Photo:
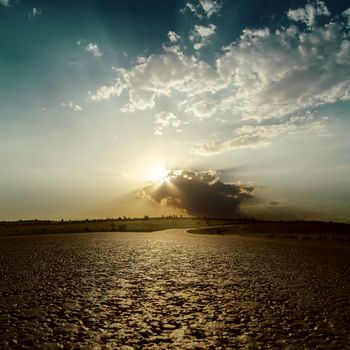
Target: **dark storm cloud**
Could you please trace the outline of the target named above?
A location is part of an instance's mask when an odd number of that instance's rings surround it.
[[[169,173],[167,180],[159,184],[152,184],[147,186],[142,189],[142,195],[151,199],[155,202],[161,204],[177,209],[185,210],[187,214],[199,217],[237,217],[240,213],[240,205],[242,201],[252,198],[253,187],[246,187],[233,184],[226,184],[221,181],[217,172],[213,171],[204,171],[196,172],[192,170],[174,170]]]

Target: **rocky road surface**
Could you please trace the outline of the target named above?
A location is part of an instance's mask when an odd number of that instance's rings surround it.
[[[350,349],[350,246],[332,243],[233,236],[222,236],[190,234],[181,229],[152,233],[108,233],[7,237],[0,237],[0,349],[213,349]]]

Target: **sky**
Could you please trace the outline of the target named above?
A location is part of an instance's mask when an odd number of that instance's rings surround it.
[[[350,1],[244,0],[121,0],[117,1],[97,0],[54,1],[36,0],[0,0],[0,220],[37,219],[69,219],[178,214],[196,216],[251,217],[282,220],[291,219],[350,221],[350,36]]]

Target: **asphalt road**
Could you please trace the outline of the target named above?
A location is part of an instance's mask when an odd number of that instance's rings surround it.
[[[233,236],[216,236],[189,234],[181,229],[152,233],[104,233],[15,237],[0,237],[0,349],[231,349],[350,349],[350,246],[332,243]]]

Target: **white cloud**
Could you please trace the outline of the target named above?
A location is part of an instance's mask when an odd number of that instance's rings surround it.
[[[342,14],[347,20],[348,21],[347,25],[349,29],[350,27],[350,8],[346,9]]]
[[[164,46],[161,53],[144,57],[128,69],[118,69],[120,84],[117,89],[113,85],[110,91],[105,86],[101,93],[101,98],[94,98],[97,101],[119,95],[124,89],[127,94],[128,101],[122,108],[123,113],[162,107],[164,100],[175,108],[171,111],[176,114],[181,113],[182,118],[190,122],[196,119],[211,118],[215,120],[224,114],[226,120],[237,122],[247,120],[256,123],[275,125],[271,127],[259,125],[249,133],[237,134],[230,140],[217,140],[219,149],[233,148],[242,145],[271,142],[276,136],[267,136],[267,129],[274,134],[283,130],[295,128],[295,124],[281,125],[283,121],[307,109],[311,110],[320,105],[342,101],[350,100],[350,44],[347,19],[345,15],[321,26],[306,27],[293,24],[273,31],[267,28],[243,30],[240,37],[220,52],[214,65],[210,65],[200,58],[187,55],[183,52],[180,44],[176,42],[169,46]],[[311,125],[310,119],[300,120],[306,125]],[[198,36],[208,38],[200,28]],[[313,126],[310,130],[316,130],[316,115]],[[116,93],[107,93],[116,89]]]
[[[80,105],[76,104],[71,101],[67,101],[69,102],[63,102],[62,101],[61,106],[69,108],[76,112],[81,111],[82,109],[82,107]]]
[[[225,48],[213,67],[202,60],[185,55],[178,46],[165,47],[163,53],[152,55],[130,69],[121,70],[129,96],[129,101],[123,110],[128,112],[153,108],[157,102],[157,98],[163,96],[174,100],[187,111],[196,110],[197,116],[202,108],[205,112],[203,117],[213,114],[217,111],[224,111],[242,119],[255,119],[259,120],[284,116],[300,109],[311,108],[327,103],[350,99],[350,43],[346,36],[343,23],[330,23],[309,31],[303,31],[294,26],[282,28],[272,33],[268,28],[255,30],[245,29],[238,40]]]
[[[214,14],[219,12],[221,8],[221,4],[217,1],[213,0],[199,0],[198,2],[190,1],[189,1],[185,4],[185,8],[181,11],[185,11],[187,9],[193,13],[196,16],[201,19],[205,18],[205,17],[209,18]]]
[[[151,55],[146,62],[137,65],[129,70],[120,70],[129,93],[129,101],[123,108],[123,112],[132,112],[136,110],[141,110],[150,109],[155,106],[157,97],[164,96],[171,98],[175,98],[180,95],[184,95],[188,98],[196,96],[208,92],[215,91],[219,88],[217,86],[221,82],[214,68],[202,61],[197,61],[195,58],[186,56],[180,51],[178,47],[165,47],[163,54]]]
[[[154,122],[155,126],[154,131],[154,135],[162,135],[163,133],[163,129],[168,128],[172,128],[176,130],[177,131],[182,131],[179,128],[182,123],[176,116],[176,115],[170,112],[167,112],[163,111],[161,112],[156,114]]]
[[[168,37],[171,42],[173,43],[178,42],[181,38],[178,34],[173,31],[169,31],[168,33]]]
[[[220,6],[219,2],[212,0],[199,0],[200,4],[202,7],[208,18],[212,16],[213,14],[218,13],[221,8],[221,4]]]
[[[10,7],[10,1],[8,0],[0,0],[0,5],[4,6],[5,7]]]
[[[323,135],[328,123],[328,118],[324,117],[320,119],[314,117],[312,113],[307,112],[302,116],[294,116],[282,123],[261,125],[243,125],[235,130],[235,136],[229,140],[221,141],[211,141],[201,145],[194,150],[194,154],[209,155],[227,150],[241,148],[266,146],[272,143],[275,139],[284,134],[308,132],[313,131]]]
[[[147,60],[147,58],[143,56],[138,56],[136,60],[137,64],[142,64],[146,62]]]
[[[42,13],[42,12],[41,8],[36,8],[34,7],[28,17],[30,18],[34,18],[33,19],[41,15]]]
[[[103,54],[97,44],[91,43],[90,43],[86,46],[85,50],[93,55],[97,57],[101,57]]]
[[[193,30],[191,32],[189,38],[191,41],[195,42],[194,47],[196,50],[200,49],[205,46],[209,43],[211,37],[215,34],[216,26],[212,24],[208,26],[195,25]]]
[[[304,8],[299,8],[294,10],[290,9],[287,14],[290,19],[294,21],[299,22],[305,23],[308,27],[312,27],[315,25],[317,16],[328,16],[331,14],[330,13],[324,2],[320,0],[316,0],[318,1],[307,3]]]
[[[202,119],[210,117],[220,110],[220,104],[217,103],[217,98],[213,97],[211,93],[206,93],[208,94],[203,94],[200,98],[196,98],[182,101],[179,105],[184,112],[188,115],[194,117],[198,119]]]
[[[321,27],[317,27],[312,30],[304,32],[293,26],[281,29],[272,34],[268,29],[255,31],[246,29],[241,36],[240,40],[226,48],[224,53],[217,61],[217,68],[221,76],[227,78],[227,86],[232,89],[233,94],[221,102],[226,108],[239,114],[244,119],[254,118],[261,119],[283,116],[302,108],[308,108],[327,103],[332,103],[338,100],[347,100],[350,96],[350,60],[349,41],[345,34],[343,24],[332,22]]]
[[[107,100],[114,96],[119,96],[123,90],[124,86],[120,79],[118,79],[111,85],[109,85],[103,86],[97,89],[95,93],[89,92],[89,100],[97,102],[104,100]]]
[[[202,15],[198,10],[198,5],[196,6],[191,3],[192,2],[188,2],[185,4],[185,8],[181,10],[181,12],[185,12],[187,9],[196,15],[196,16],[201,18],[202,16]]]

